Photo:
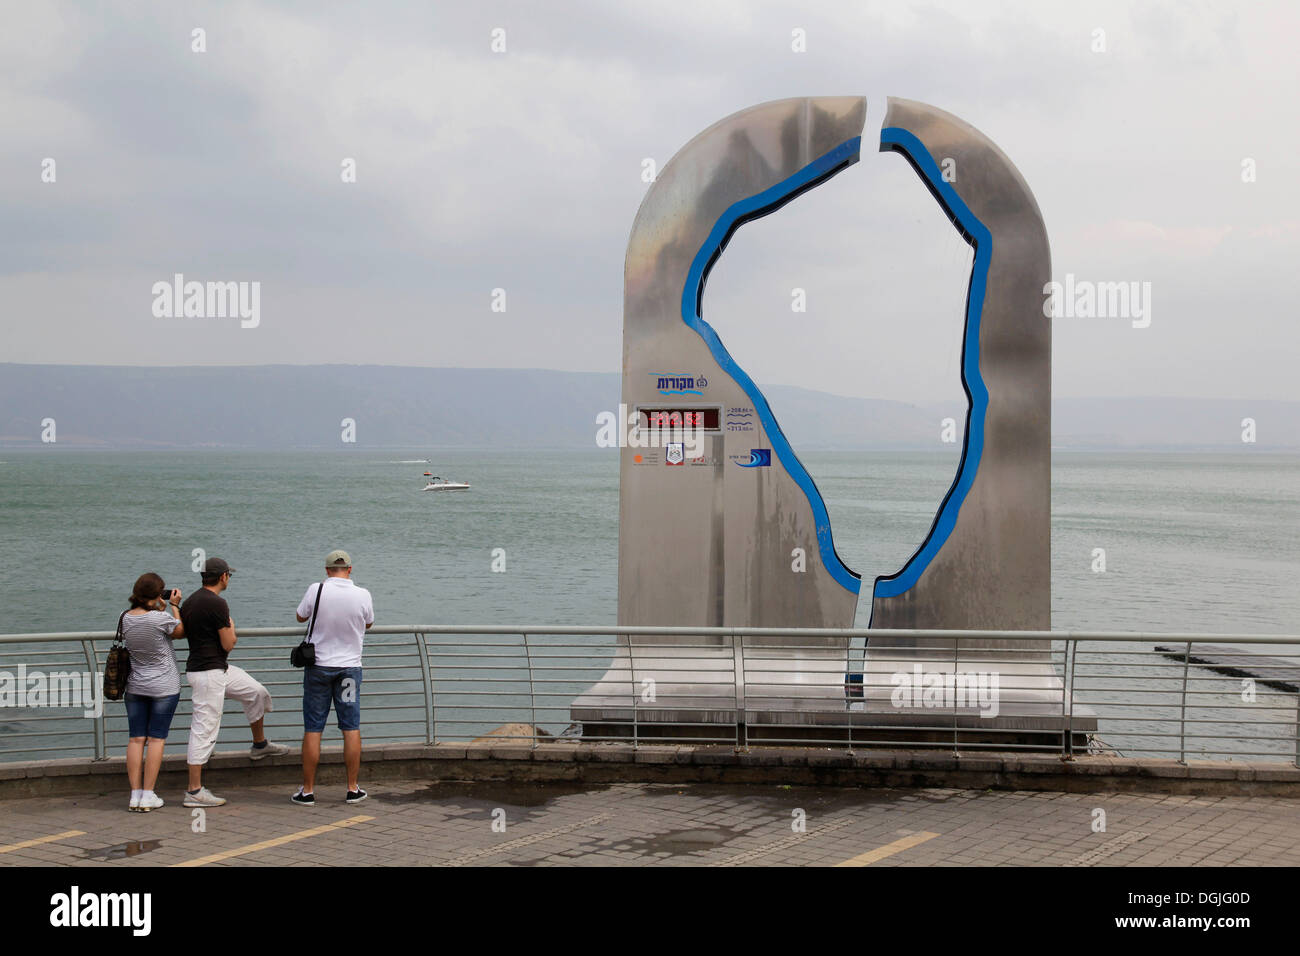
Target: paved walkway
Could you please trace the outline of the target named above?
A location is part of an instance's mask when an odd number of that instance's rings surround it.
[[[220,791],[231,803],[199,814],[179,806],[179,793],[164,793],[168,806],[144,815],[125,811],[126,795],[6,799],[0,818],[0,866],[62,865],[231,866],[304,865],[736,865],[795,866],[1060,865],[1064,866],[1183,865],[1300,865],[1300,800],[1269,797],[1199,797],[1152,794],[1082,794],[934,789],[918,790],[620,783],[605,787],[528,784],[396,781],[374,784],[365,803],[345,807],[342,792],[320,791],[315,809],[298,808],[287,800],[294,787],[266,786]],[[1094,832],[1099,810],[1105,813],[1105,832]]]

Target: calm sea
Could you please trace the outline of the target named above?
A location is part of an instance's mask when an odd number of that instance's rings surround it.
[[[346,451],[305,453],[87,452],[53,449],[0,452],[0,632],[111,630],[136,575],[150,569],[189,592],[198,584],[191,567],[195,548],[227,559],[237,570],[228,597],[237,626],[293,625],[295,605],[331,549],[342,547],[354,557],[354,579],[372,591],[380,623],[611,624],[616,620],[618,465],[614,450],[538,453],[471,450]],[[1300,634],[1300,456],[1056,453],[1053,464],[1053,628],[1060,630]],[[838,551],[865,580],[857,624],[866,626],[872,577],[897,570],[922,540],[956,468],[955,453],[811,452],[801,455],[827,501]],[[423,493],[424,471],[473,483],[468,493]],[[493,551],[504,549],[506,573],[493,573]],[[1092,570],[1097,548],[1105,550],[1105,573]]]
[[[0,452],[0,632],[101,629],[113,624],[136,575],[150,569],[189,592],[198,581],[191,569],[194,548],[224,557],[238,570],[228,596],[238,623],[250,626],[293,623],[293,608],[328,551],[341,546],[353,556],[356,580],[372,590],[381,620],[388,623],[610,624],[616,619],[618,468],[613,450],[511,453],[462,450],[436,452],[430,465],[402,462],[431,455],[428,450],[390,453],[356,450],[347,453],[99,452]],[[1300,456],[1056,453],[1053,471],[1053,626],[1058,629],[1300,633]],[[955,459],[938,453],[804,453],[803,458],[828,503],[837,549],[865,579],[858,624],[866,626],[869,579],[897,570],[922,540],[951,481]],[[473,482],[469,493],[423,493],[425,471]],[[505,549],[506,573],[491,572],[495,548]],[[1106,573],[1092,571],[1095,548],[1105,548]]]

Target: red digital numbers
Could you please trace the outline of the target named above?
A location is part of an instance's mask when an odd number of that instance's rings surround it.
[[[681,409],[641,408],[643,427],[654,429],[666,429],[699,428],[716,430],[719,426],[719,409]]]
[[[672,412],[660,411],[654,413],[650,423],[651,427],[669,428],[692,427],[697,427],[702,423],[700,413],[690,412]]]

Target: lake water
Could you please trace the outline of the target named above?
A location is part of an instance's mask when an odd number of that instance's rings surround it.
[[[429,466],[409,461],[431,456],[428,449],[377,452],[356,447],[334,452],[81,452],[58,448],[0,453],[0,632],[111,630],[138,573],[151,569],[188,592],[198,585],[191,567],[194,548],[226,558],[237,570],[228,597],[237,626],[292,625],[295,605],[331,549],[342,547],[354,557],[354,579],[372,591],[380,624],[612,624],[616,619],[618,464],[615,450],[513,453],[464,449],[435,451]],[[1053,463],[1053,627],[1058,630],[1300,634],[1300,456],[1056,453]],[[867,626],[871,578],[897,570],[923,539],[956,468],[956,452],[808,452],[801,455],[827,501],[838,551],[865,579],[857,625]],[[467,493],[422,493],[425,470],[474,484]],[[506,573],[492,572],[493,551],[504,548]],[[1279,714],[1294,713],[1294,694],[1276,701]],[[1096,548],[1105,549],[1106,572],[1093,571]],[[1231,696],[1237,683],[1225,677],[1223,692]]]

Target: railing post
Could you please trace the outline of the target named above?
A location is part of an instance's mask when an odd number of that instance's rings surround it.
[[[1185,738],[1186,704],[1187,687],[1191,642],[1186,642],[1184,661],[1180,710],[1180,763],[1186,763],[1186,743]]]
[[[734,740],[733,748],[737,750],[743,748],[748,749],[747,734],[747,722],[744,718],[747,705],[745,688],[744,635],[733,633],[733,714],[734,718],[733,735]],[[741,727],[745,728],[743,741]]]
[[[1300,693],[1297,693],[1296,736],[1296,749],[1295,766],[1300,767]]]
[[[959,757],[959,736],[957,702],[957,693],[956,695],[960,638],[953,637],[953,666],[952,670],[953,684],[953,738],[954,756]]]
[[[628,657],[630,677],[633,735],[633,742],[634,750],[639,748],[638,727],[638,691],[635,673],[633,634],[627,634],[628,642]],[[657,686],[655,687],[656,702],[657,700]]]
[[[101,694],[100,714],[94,718],[93,738],[94,760],[101,760],[106,759],[106,728],[102,697],[102,687],[93,687],[92,691]],[[98,682],[102,680],[96,665],[96,659],[92,639],[81,640],[82,648],[91,680]]]
[[[537,740],[536,709],[534,676],[528,637],[527,633],[522,634],[529,679],[530,709],[530,725],[532,729],[532,749],[536,749],[538,745]]]
[[[1063,676],[1068,675],[1068,679],[1064,682],[1063,691],[1064,696],[1063,705],[1066,720],[1065,755],[1067,759],[1073,759],[1073,738],[1072,727],[1073,705],[1073,691],[1078,655],[1078,641],[1067,639],[1065,643],[1065,653],[1067,658],[1068,668],[1063,667]]]
[[[865,693],[866,681],[865,664],[861,665],[861,671],[855,671],[852,661],[854,637],[846,638],[846,651],[844,681],[845,709],[847,729],[847,748],[851,756],[853,749],[853,737],[854,733],[852,712],[852,698],[850,694],[850,683],[849,678],[852,673],[860,673],[862,678],[863,698],[863,708],[864,714],[866,709],[865,703],[866,697]]]
[[[424,633],[417,633],[414,635],[421,666],[421,671],[425,701],[426,744],[436,744],[436,715],[432,684],[432,675]]]

